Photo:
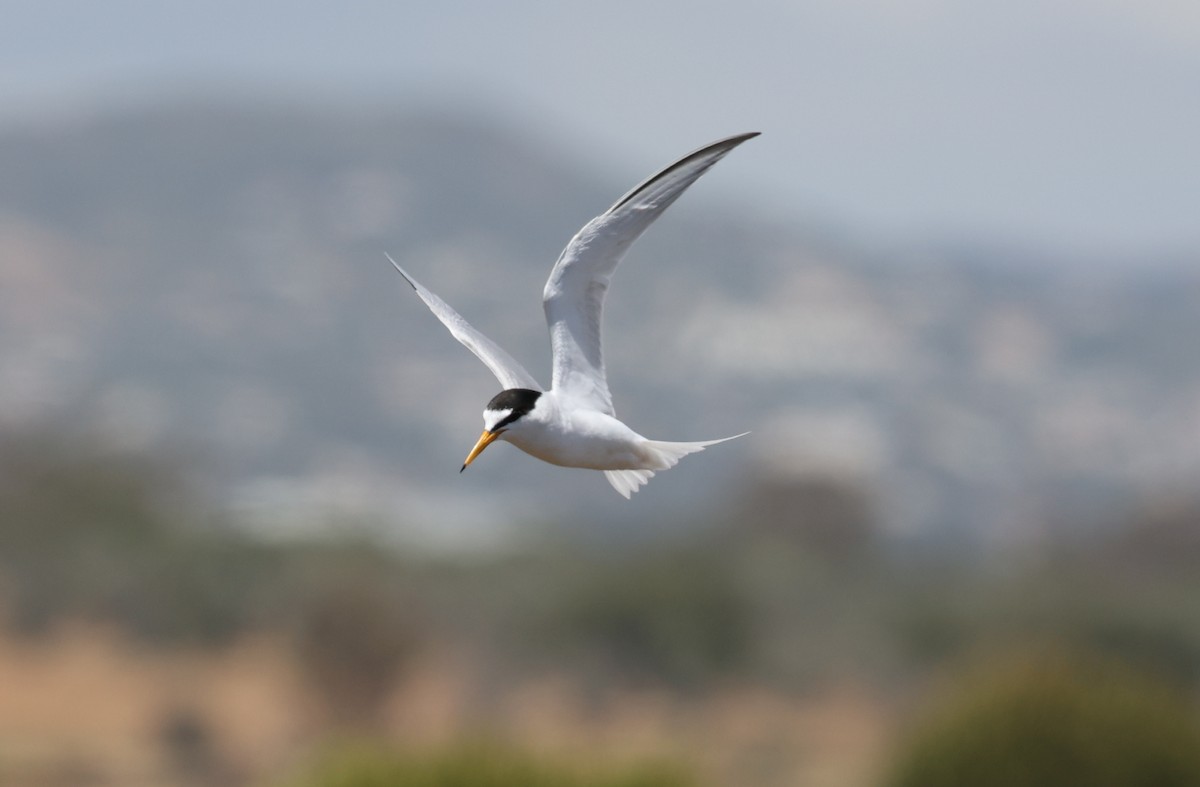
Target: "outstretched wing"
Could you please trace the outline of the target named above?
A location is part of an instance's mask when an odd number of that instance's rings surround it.
[[[660,214],[706,171],[735,147],[759,133],[752,132],[717,141],[686,156],[638,185],[606,211],[583,227],[563,250],[545,286],[543,302],[551,338],[553,371],[552,389],[611,415],[614,411],[607,383],[601,343],[601,326],[603,302],[612,274],[630,246]]]
[[[412,287],[433,313],[449,330],[454,337],[478,357],[493,373],[505,389],[522,388],[541,391],[539,384],[516,360],[482,333],[473,327],[452,308],[441,299],[414,279],[398,265],[393,258],[385,253],[390,262]]]

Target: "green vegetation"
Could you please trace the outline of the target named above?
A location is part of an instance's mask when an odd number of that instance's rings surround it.
[[[439,560],[400,553],[360,539],[284,544],[255,541],[243,528],[196,508],[169,466],[37,442],[10,441],[0,459],[0,609],[9,631],[36,638],[69,619],[103,621],[145,646],[219,648],[248,634],[265,633],[289,644],[325,732],[371,738],[387,730],[384,710],[422,649],[461,657],[484,734],[488,732],[487,702],[527,679],[560,678],[595,708],[633,689],[700,703],[713,688],[745,684],[789,697],[842,682],[876,687],[881,705],[939,679],[949,669],[1032,646],[1087,656],[1080,661],[1030,662],[970,679],[914,736],[895,773],[894,787],[950,785],[1200,784],[1194,710],[1166,696],[1195,697],[1200,685],[1200,546],[1195,505],[1161,506],[1108,529],[1111,537],[1060,545],[1018,560],[903,561],[889,554],[874,527],[866,496],[831,482],[766,486],[685,537],[622,551],[543,543],[517,554]],[[548,784],[588,787],[691,784],[679,772],[647,766],[582,773],[503,747],[467,747],[426,755],[375,749],[340,753],[322,762],[300,787],[394,784],[431,785]],[[221,745],[202,717],[182,712],[165,723],[162,739],[180,763],[202,762]]]
[[[1193,787],[1200,784],[1200,726],[1191,710],[1164,687],[1124,668],[1061,655],[1021,660],[975,674],[961,685],[914,734],[890,783],[894,787],[1126,787],[1137,784],[1158,787]]]
[[[358,748],[334,753],[316,765],[311,772],[289,783],[285,787],[689,787],[696,783],[679,767],[661,763],[640,763],[584,769],[555,759],[539,757],[510,747],[478,744],[460,746],[431,753],[398,752],[382,748]]]

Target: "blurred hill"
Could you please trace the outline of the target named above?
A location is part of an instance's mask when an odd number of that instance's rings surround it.
[[[608,532],[625,533],[661,512],[749,506],[743,492],[788,501],[787,488],[832,478],[866,490],[885,534],[906,542],[978,545],[1035,537],[1040,523],[1088,521],[1148,494],[1193,487],[1200,465],[1200,277],[1195,256],[1096,263],[1003,248],[869,250],[812,230],[755,217],[765,206],[723,204],[717,167],[633,249],[612,293],[605,337],[620,414],[635,428],[663,439],[703,439],[752,429],[754,435],[655,480],[631,505],[621,505],[597,474],[546,467],[505,446],[460,477],[455,471],[479,430],[478,414],[497,387],[487,371],[453,340],[385,264],[385,249],[543,379],[549,377],[539,292],[566,239],[636,181],[683,151],[663,150],[661,160],[620,166],[534,132],[415,105],[389,111],[181,101],[2,128],[0,143],[0,428],[89,434],[134,453],[199,455],[209,493],[266,534],[303,532],[331,518],[407,523],[401,538],[457,546],[495,543],[513,522],[607,523]],[[698,130],[698,145],[739,128]]]

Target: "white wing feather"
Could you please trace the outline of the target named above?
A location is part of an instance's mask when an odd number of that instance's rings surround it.
[[[454,337],[471,351],[489,368],[505,389],[520,388],[542,391],[541,387],[522,365],[491,340],[472,326],[445,302],[414,279],[398,265],[390,255],[384,255],[412,287],[433,313],[449,330]]]
[[[687,188],[733,148],[759,134],[754,132],[723,139],[693,152],[639,184],[604,213],[591,221],[569,242],[553,268],[544,290],[543,303],[551,337],[553,371],[552,390],[610,415],[615,415],[607,383],[601,343],[601,326],[603,302],[612,274],[630,246]]]

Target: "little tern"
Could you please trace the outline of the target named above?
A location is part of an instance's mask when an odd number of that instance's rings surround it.
[[[759,134],[752,132],[725,138],[692,152],[634,187],[605,212],[589,222],[570,240],[553,267],[542,296],[552,347],[552,384],[547,391],[503,349],[472,326],[439,297],[419,283],[388,255],[390,262],[449,331],[490,369],[504,389],[487,403],[483,413],[484,431],[459,470],[465,470],[491,442],[504,441],[539,459],[555,465],[601,470],[615,490],[627,499],[657,472],[675,466],[682,457],[745,434],[698,442],[672,442],[646,439],[616,417],[607,381],[601,343],[602,308],[611,277],[630,246],[691,184],[734,148]]]

